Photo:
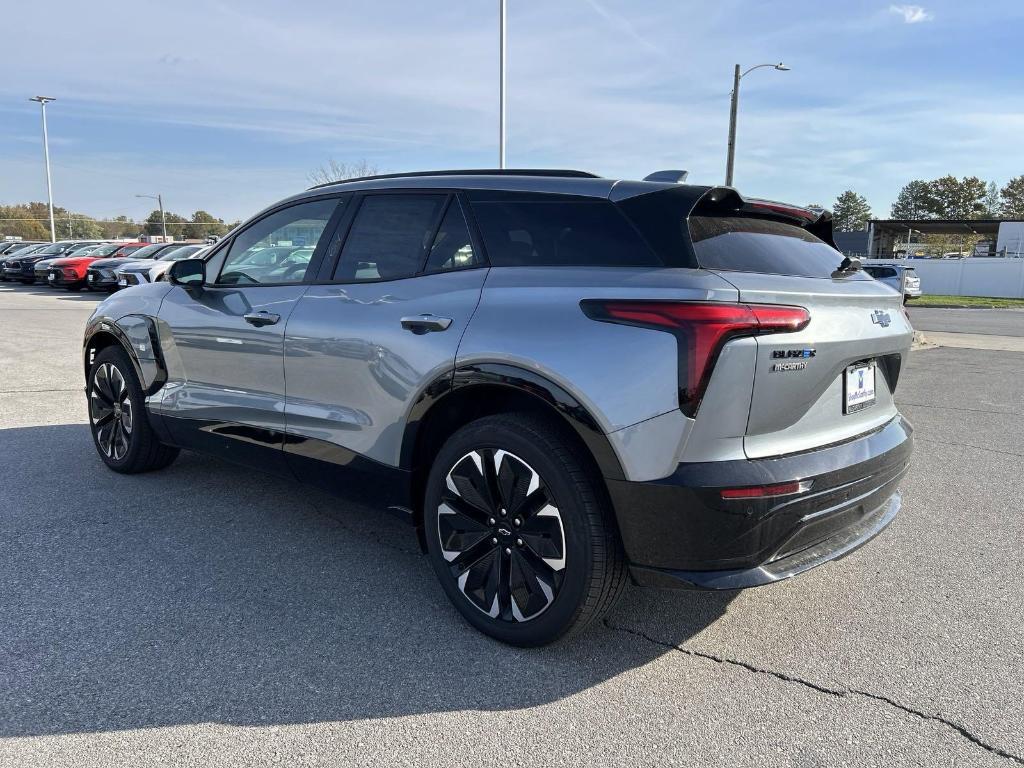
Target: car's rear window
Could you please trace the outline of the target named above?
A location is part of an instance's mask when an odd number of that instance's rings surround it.
[[[831,277],[844,258],[841,253],[801,227],[769,219],[729,216],[691,216],[689,222],[690,234],[697,260],[701,267],[716,270],[752,272],[826,278]]]
[[[470,194],[471,206],[482,235],[491,266],[565,266],[636,267],[661,266],[662,262],[643,240],[614,204],[604,199],[552,194],[501,192],[477,192]]]

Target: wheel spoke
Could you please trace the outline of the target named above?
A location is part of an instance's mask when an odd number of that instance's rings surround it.
[[[535,492],[539,486],[539,476],[522,461],[502,450],[494,452],[494,461],[497,485],[504,507],[510,515],[514,515],[524,503],[530,494]]]
[[[458,514],[460,517],[472,522],[482,527],[489,527],[489,520],[492,516],[491,512],[480,509],[467,501],[462,497],[450,492],[442,495],[443,503],[447,504],[453,512]]]
[[[114,422],[110,421],[98,430],[96,434],[97,442],[104,453],[109,457],[111,456],[112,439],[114,426]]]
[[[555,573],[541,559],[523,549],[513,551],[510,584],[513,617],[518,621],[523,621],[546,608],[552,600],[557,585]]]
[[[478,452],[483,455],[483,473],[485,480],[488,494],[490,499],[491,509],[499,510],[505,507],[505,502],[502,496],[497,477],[495,462],[495,451],[492,449],[485,449]]]
[[[495,509],[485,475],[485,464],[484,457],[478,451],[465,455],[452,469],[446,479],[446,487],[453,494],[463,499],[466,503],[479,510],[485,515],[490,516],[494,514]]]

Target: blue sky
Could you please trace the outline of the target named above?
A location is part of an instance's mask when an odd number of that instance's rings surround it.
[[[13,6],[0,45],[0,204],[45,199],[37,106],[26,99],[35,93],[59,98],[48,110],[56,203],[96,216],[145,216],[153,206],[134,194],[163,192],[168,209],[186,214],[201,207],[227,219],[244,218],[270,202],[308,186],[307,173],[330,158],[350,162],[364,160],[386,171],[455,167],[494,167],[497,154],[497,0],[377,1],[122,2],[53,0]],[[582,168],[608,176],[641,177],[659,168],[689,168],[694,183],[722,183],[732,66],[783,60],[793,71],[759,70],[743,80],[735,184],[745,194],[830,205],[840,191],[853,187],[883,216],[903,182],[951,173],[1004,182],[1024,171],[1024,3],[1014,0],[910,4],[879,2],[683,2],[679,0],[509,0],[509,166]]]

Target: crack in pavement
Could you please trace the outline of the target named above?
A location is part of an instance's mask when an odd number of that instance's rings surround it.
[[[1012,456],[1020,458],[1024,458],[1024,454],[987,447],[970,444],[935,439],[922,437],[915,438],[922,442],[929,442],[944,445],[960,447],[966,447],[984,451],[994,452],[998,454]]]
[[[925,721],[936,722],[955,731],[968,741],[992,754],[1012,761],[1020,765],[1024,765],[1024,757],[987,743],[964,726],[937,714],[929,714],[900,703],[886,696],[854,688],[838,689],[821,685],[781,672],[760,667],[745,661],[718,656],[710,653],[684,648],[669,642],[657,639],[640,630],[614,625],[604,618],[603,623],[610,630],[635,636],[652,643],[685,655],[725,665],[737,667],[753,673],[772,677],[781,681],[800,685],[819,693],[837,698],[846,698],[850,696],[858,696],[887,704],[896,709]]]
[[[935,408],[947,411],[949,410],[976,413],[983,413],[997,415],[1007,415],[1020,417],[1024,417],[1024,414],[1012,411],[969,408],[932,404],[916,403],[905,401],[898,401],[897,405],[900,407],[908,406],[912,407]]]

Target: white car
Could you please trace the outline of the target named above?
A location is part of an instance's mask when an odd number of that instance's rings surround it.
[[[909,298],[915,298],[922,295],[921,280],[913,267],[890,263],[879,264],[872,263],[864,266],[863,270],[877,280],[886,284],[903,294],[905,304]]]
[[[146,283],[159,281],[174,261],[193,258],[203,258],[210,249],[210,246],[190,244],[167,252],[154,260],[142,260],[128,263],[118,268],[116,272],[118,289]]]

